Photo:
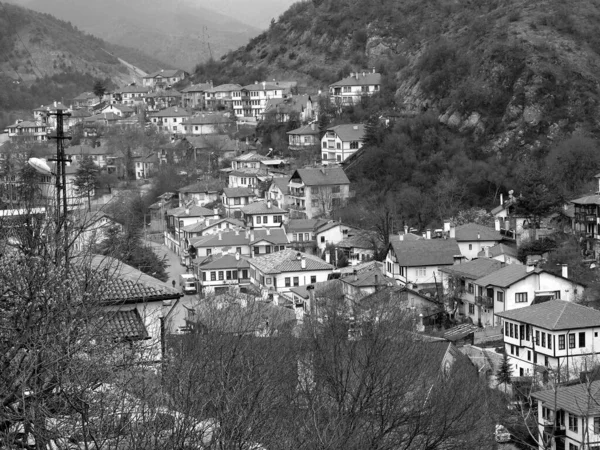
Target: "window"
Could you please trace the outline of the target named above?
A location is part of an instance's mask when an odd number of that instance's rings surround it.
[[[565,348],[565,335],[559,335],[558,338],[558,344],[559,350],[564,350]]]
[[[579,347],[585,347],[585,332],[580,332],[579,335]]]
[[[540,334],[539,330],[536,330],[535,335],[535,344],[538,345],[540,344]]]
[[[212,271],[211,273],[210,271],[210,275],[211,281],[216,281],[216,272]]]
[[[299,277],[293,277],[293,282],[294,286],[299,286]]]
[[[271,277],[267,277],[266,279],[266,283],[267,285],[271,285],[272,284],[272,280]]]
[[[543,332],[541,334],[541,346],[544,347],[546,346],[546,334],[547,333]]]
[[[526,339],[525,332],[525,327],[524,325],[520,325],[519,328],[519,333],[522,340],[524,340]]]
[[[469,303],[469,314],[472,315],[475,313],[475,308],[474,304]]]
[[[515,296],[515,301],[516,303],[520,303],[527,302],[527,293],[516,293]]]
[[[509,328],[509,337],[513,338],[511,337],[515,336],[513,334],[513,325],[514,324],[510,323]]]
[[[573,334],[569,334],[569,348],[575,348],[575,335]]]
[[[259,251],[259,246],[255,246],[253,247],[254,253],[254,255],[258,255],[260,254]]]
[[[468,283],[467,285],[467,289],[468,293],[473,294],[474,292],[474,285],[472,283]]]
[[[569,443],[569,449],[567,450],[579,450],[579,446],[575,444],[571,443]],[[590,447],[590,450],[593,450],[593,447]]]
[[[238,197],[239,198],[234,198],[234,205],[240,205],[241,201],[242,200]]]
[[[212,250],[210,249],[206,249],[206,255],[209,256],[212,254]]]
[[[285,287],[290,287],[291,285],[291,278],[289,277],[285,277]]]
[[[305,233],[305,240],[308,241],[310,240],[310,233]]]
[[[426,268],[417,268],[416,271],[416,276],[419,277],[425,277],[426,275]]]
[[[282,223],[282,216],[280,215],[275,215],[273,219],[274,223]]]
[[[505,333],[503,333],[507,336],[509,336],[509,323],[507,322],[505,322]]]
[[[243,270],[242,271],[242,278],[244,279],[248,279],[248,271],[249,270],[245,269]]]
[[[537,354],[535,351],[533,357],[533,363],[536,364],[537,364]]]
[[[359,147],[359,142],[357,141],[351,141],[350,144],[350,149],[358,149]]]
[[[256,222],[257,224],[261,224],[261,220],[262,220],[261,216],[256,216]]]
[[[224,280],[224,272],[222,271],[218,271],[218,279],[220,280]]]
[[[341,192],[341,188],[338,184],[337,186],[332,186],[331,191],[334,194],[340,193]]]
[[[310,282],[312,283],[316,283],[317,279],[317,277],[315,276],[311,276]]]
[[[552,345],[553,337],[551,334],[548,334],[548,349],[552,349]]]
[[[206,272],[202,272],[202,281],[206,281]]]
[[[241,256],[242,250],[242,248],[240,247],[236,247],[236,253],[239,253]]]
[[[226,271],[226,278],[227,280],[231,280],[232,279],[232,275],[231,271],[227,270],[229,271]]]
[[[569,430],[573,432],[578,432],[578,418],[572,414],[570,413],[569,412],[569,417],[568,424]]]
[[[469,250],[472,250],[472,244],[469,244]]]
[[[267,224],[268,222],[268,216],[263,216],[263,224]]]
[[[600,417],[594,417],[594,434],[600,434]]]
[[[271,252],[271,247],[270,245],[266,245],[265,248],[265,252],[266,254],[270,254]]]
[[[530,361],[531,359],[531,353],[528,349],[527,354],[527,360]]]

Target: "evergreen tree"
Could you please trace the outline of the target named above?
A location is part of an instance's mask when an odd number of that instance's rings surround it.
[[[90,156],[86,156],[79,165],[74,182],[75,185],[79,194],[83,195],[87,198],[88,206],[88,210],[91,210],[91,196],[93,195],[98,179],[98,168]]]
[[[97,80],[94,84],[93,89],[93,93],[97,96],[99,97],[100,101],[102,101],[102,98],[105,92],[106,92],[106,88],[104,84],[101,80]]]
[[[504,389],[506,394],[507,385],[511,383],[511,377],[512,369],[511,365],[508,360],[508,354],[504,353],[502,362],[496,374],[497,381],[498,385],[504,383]]]

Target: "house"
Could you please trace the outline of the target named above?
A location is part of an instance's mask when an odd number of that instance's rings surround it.
[[[175,134],[175,133],[184,134],[185,132],[183,125],[184,121],[191,117],[191,113],[184,108],[176,107],[171,107],[157,112],[153,112],[148,115],[151,123],[157,126],[157,130]]]
[[[465,257],[470,260],[477,257],[478,253],[485,248],[489,248],[498,244],[503,240],[503,236],[493,228],[474,223],[468,223],[460,226],[450,228],[450,238],[455,238],[458,243],[461,253]]]
[[[399,239],[392,240],[389,245],[385,261],[385,275],[396,280],[401,284],[436,285],[441,282],[440,269],[446,266],[450,266],[463,260],[457,242],[453,239],[434,239],[404,240],[402,234]]]
[[[327,223],[327,221],[323,219],[289,219],[285,225],[286,232],[292,248],[305,253],[314,254],[318,254],[318,249],[315,233],[319,226]]]
[[[185,206],[167,210],[166,214],[167,226],[167,231],[165,234],[165,240],[164,244],[176,253],[181,255],[181,244],[183,237],[183,228],[191,224],[201,222],[207,218],[220,218],[218,210],[210,210],[204,207],[193,205],[189,207]]]
[[[200,115],[191,117],[182,122],[183,128],[183,132],[187,135],[223,134],[232,126],[233,122],[229,118],[219,114],[202,114]]]
[[[110,127],[115,125],[120,121],[120,117],[113,113],[98,113],[100,114],[95,114],[89,117],[84,118],[83,122],[84,132],[84,136],[96,136],[98,128],[105,127]]]
[[[600,311],[578,304],[562,300],[551,300],[543,303],[496,313],[502,322],[504,333],[504,345],[512,371],[512,376],[534,376],[539,372],[543,373],[543,381],[548,381],[550,370],[555,378],[553,382],[562,382],[579,377],[580,373],[597,366],[600,325]]]
[[[200,295],[204,296],[213,294],[218,295],[232,291],[245,293],[246,289],[250,284],[249,272],[250,266],[248,262],[248,258],[237,253],[235,255],[227,254],[220,256],[216,256],[212,258],[208,258],[196,268],[202,291]]]
[[[146,94],[144,99],[147,111],[156,111],[172,107],[182,107],[182,94],[174,89],[169,89],[167,90],[160,90]]]
[[[360,103],[363,96],[370,96],[379,92],[381,87],[381,74],[376,72],[374,68],[371,72],[358,72],[352,73],[347,77],[339,81],[334,83],[329,86],[329,92],[330,102],[335,105],[344,106]]]
[[[227,159],[235,157],[236,153],[246,147],[242,144],[226,135],[214,134],[207,134],[203,135],[193,136],[186,135],[182,140],[188,143],[190,148],[192,157],[196,161],[204,159],[208,162],[208,168],[210,172],[214,171],[218,167],[223,159]]]
[[[505,266],[493,272],[474,281],[475,295],[479,297],[482,304],[489,306],[493,305],[493,313],[495,317],[501,312],[521,308],[550,299],[560,299],[571,302],[576,301],[583,292],[584,286],[569,279],[567,266],[563,266],[562,275],[556,275],[531,265],[513,265]],[[495,326],[500,323],[500,319],[496,317],[492,322]]]
[[[17,120],[15,123],[7,127],[9,139],[14,143],[37,142],[44,142],[48,140],[48,135],[49,129],[48,125],[38,121],[29,121]]]
[[[253,117],[258,119],[265,111],[268,99],[281,99],[289,92],[289,88],[280,85],[276,82],[256,82],[253,84],[242,87],[239,91],[239,97],[234,96],[233,107],[235,115],[239,117]]]
[[[182,228],[184,242],[189,242],[193,239],[201,236],[212,235],[222,232],[226,232],[231,230],[244,231],[244,224],[240,220],[231,218],[216,219],[214,218],[207,218],[203,221],[202,221],[188,225]]]
[[[72,228],[77,231],[75,240],[72,245],[74,255],[78,255],[81,252],[89,252],[90,248],[93,248],[99,244],[108,237],[108,232],[112,230],[122,231],[123,225],[110,215],[103,211],[97,211],[89,212],[82,210],[78,210],[71,214]]]
[[[352,265],[360,264],[375,258],[377,253],[382,245],[381,241],[375,232],[360,230],[347,237],[335,244],[337,249],[341,250],[348,260],[349,264]]]
[[[229,217],[241,218],[241,208],[257,199],[253,189],[242,187],[239,188],[223,188],[222,203],[225,209],[225,214]]]
[[[135,109],[125,104],[111,104],[106,106],[102,109],[101,109],[100,113],[113,113],[118,116],[124,118],[130,117],[135,113]]]
[[[143,77],[143,86],[151,88],[165,88],[170,87],[188,77],[189,75],[186,71],[179,69],[161,69]]]
[[[273,205],[271,201],[267,200],[268,201],[260,201],[251,203],[240,208],[241,218],[249,229],[257,228],[278,228],[283,226],[284,221],[287,221],[288,212],[285,210]]]
[[[278,304],[279,294],[289,292],[292,287],[316,283],[320,281],[326,281],[334,267],[316,256],[300,253],[290,248],[280,251],[255,257],[249,260],[251,281],[261,292],[263,298]]]
[[[179,205],[188,205],[193,204],[199,206],[203,206],[209,203],[216,202],[219,198],[219,192],[215,190],[208,190],[206,183],[199,182],[185,186],[177,190],[179,198]]]
[[[559,386],[553,389],[540,390],[530,394],[537,406],[537,419],[539,434],[540,450],[547,448],[552,450],[563,449],[567,450],[584,449],[594,450],[600,448],[600,380],[588,381],[575,384]]]
[[[334,302],[344,303],[344,296],[341,283],[339,279],[333,279],[306,285],[292,287],[287,294],[291,301],[287,304],[285,303],[287,299],[280,299],[280,303],[287,307],[291,307],[295,310],[297,318],[302,320],[304,315],[321,313],[322,307]]]
[[[182,96],[182,106],[186,108],[199,109],[203,109],[205,106],[205,94],[207,90],[212,88],[213,86],[212,82],[203,83],[195,84],[189,86],[181,90]]]
[[[272,178],[268,189],[266,193],[266,198],[272,201],[273,205],[277,206],[281,208],[286,209],[288,194],[288,184],[291,176],[282,176],[280,177],[274,177]]]
[[[147,94],[151,92],[151,88],[144,86],[139,86],[132,84],[118,89],[113,95],[115,97],[116,103],[121,103],[125,105],[132,105],[143,106],[145,102],[144,98]]]
[[[98,103],[102,100],[97,95],[92,92],[85,92],[81,94],[72,99],[72,107],[76,109],[80,108],[84,108],[86,109]]]
[[[323,252],[329,244],[334,246],[345,239],[351,237],[358,232],[356,228],[346,225],[341,222],[332,220],[326,220],[323,222],[318,223],[314,231],[314,236],[318,247],[321,252]]]
[[[151,152],[145,153],[142,149],[142,152],[138,152],[134,153],[133,157],[135,173],[135,180],[145,180],[152,177],[155,173],[158,168],[159,162],[158,157],[155,153]]]
[[[107,146],[102,146],[94,147],[83,144],[72,146],[64,149],[66,156],[71,158],[72,162],[79,164],[85,158],[91,158],[100,169],[106,168],[110,160],[113,153]]]
[[[76,109],[70,112],[70,116],[64,117],[63,119],[67,124],[67,129],[71,129],[76,126],[80,125],[82,126],[84,122],[85,118],[89,117],[93,114],[86,109]]]
[[[289,247],[289,241],[284,229],[282,228],[265,228],[261,229],[255,229],[249,232],[250,238],[250,245],[252,254],[254,257],[283,250]]]
[[[494,325],[494,302],[486,297],[482,296],[476,295],[475,281],[483,277],[493,273],[505,266],[502,262],[496,260],[484,258],[477,259],[450,266],[443,267],[439,270],[445,295],[449,298],[451,303],[449,312],[457,318],[469,318],[473,324],[488,327]]]
[[[205,104],[207,109],[212,110],[234,110],[235,112],[234,97],[237,101],[241,101],[241,86],[237,84],[223,84],[207,89],[205,92]]]
[[[582,233],[594,240],[600,240],[600,173],[593,177],[597,180],[598,186],[596,193],[578,198],[570,201],[574,206],[573,231]],[[593,243],[594,250],[597,252],[600,244]]]
[[[315,119],[314,105],[317,103],[312,100],[310,95],[305,94],[303,95],[294,95],[278,98],[269,98],[266,103],[262,115],[262,120],[269,120],[283,123],[292,120],[299,120],[302,124]]]
[[[320,168],[313,168],[297,169],[292,175],[288,185],[290,217],[295,218],[306,218],[310,219],[319,216],[329,217],[334,209],[342,207],[350,196],[350,181],[341,167],[322,167]]]
[[[267,156],[261,155],[255,152],[249,152],[234,158],[231,164],[231,169],[228,174],[228,184],[229,188],[244,187],[257,189],[260,180],[266,179],[267,171],[264,167],[261,167],[261,162],[269,159]]]
[[[372,270],[356,273],[339,279],[342,285],[345,299],[353,303],[358,301],[364,297],[375,293],[385,287],[394,285],[394,280],[386,277],[379,268],[373,268]]]
[[[362,124],[348,124],[331,127],[327,129],[321,140],[322,161],[324,164],[331,163],[340,163],[344,161],[362,147],[365,134],[365,126]]]
[[[288,136],[288,149],[291,151],[299,151],[308,148],[315,147],[320,145],[320,140],[319,138],[320,132],[319,128],[315,122],[301,126],[301,127],[290,131],[286,133]]]
[[[518,258],[518,253],[517,249],[511,246],[504,244],[500,243],[491,247],[486,247],[481,251],[477,255],[478,258],[491,258],[503,262],[507,264],[521,264],[521,262]]]

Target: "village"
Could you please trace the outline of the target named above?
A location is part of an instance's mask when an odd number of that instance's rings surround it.
[[[135,336],[151,340],[153,361],[166,357],[165,336],[202,332],[207,326],[198,310],[208,299],[239,303],[260,302],[260,318],[244,334],[269,337],[285,326],[299,327],[311,320],[324,320],[333,303],[342,314],[349,340],[361,340],[375,306],[402,310],[419,340],[443,350],[428,353],[441,373],[458,360],[469,361],[483,380],[503,393],[509,387],[512,406],[537,408],[539,435],[548,437],[556,448],[579,448],[587,434],[600,438],[600,419],[595,408],[573,408],[575,402],[599,402],[597,370],[600,345],[600,311],[582,304],[587,286],[571,278],[571,267],[563,263],[559,274],[539,267],[545,253],[519,258],[519,247],[556,232],[586,235],[590,240],[586,265],[595,268],[600,228],[600,194],[573,199],[558,211],[533,222],[515,209],[520,199],[512,191],[501,193],[489,226],[473,222],[457,224],[449,219],[435,227],[420,230],[403,223],[384,239],[379,232],[346,224],[334,213],[355,195],[345,168],[360,161],[367,124],[355,122],[319,129],[319,106],[324,101],[341,109],[381,90],[381,75],[372,69],[353,73],[329,86],[328,92],[299,93],[296,81],[259,81],[250,85],[200,83],[176,90],[189,75],[185,71],[164,69],[143,77],[143,82],[104,92],[86,92],[67,102],[59,101],[34,109],[31,116],[9,126],[3,135],[7,145],[0,147],[0,164],[18,157],[23,165],[30,156],[28,146],[37,144],[36,157],[50,159],[57,153],[51,139],[60,119],[65,133],[80,136],[79,142],[64,149],[71,162],[66,166],[67,200],[71,225],[83,223],[72,251],[78,255],[105,238],[105,231],[123,226],[104,208],[119,195],[100,195],[75,183],[80,165],[91,160],[98,170],[122,179],[130,170],[140,190],[152,183],[161,166],[173,165],[190,184],[161,194],[143,219],[154,243],[178,261],[180,274],[165,283],[124,264],[114,283],[121,294],[111,299],[109,308],[121,310],[125,321],[135,325]],[[105,131],[135,129],[161,134],[164,142],[153,148],[113,149],[102,142]],[[293,120],[300,126],[288,132],[287,153],[263,147],[254,130],[261,121],[284,123]],[[15,194],[23,180],[4,172],[0,219],[15,218],[27,214]],[[56,196],[53,177],[46,175],[35,181],[48,202]],[[496,442],[508,441],[504,427],[496,428]],[[118,285],[136,286],[136,295]],[[43,208],[32,214],[44,216]],[[544,390],[550,384],[561,388]],[[381,121],[394,119],[382,114]],[[47,152],[38,150],[47,143]]]

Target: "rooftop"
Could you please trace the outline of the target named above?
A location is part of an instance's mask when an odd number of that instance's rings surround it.
[[[207,208],[200,206],[193,205],[188,208],[184,207],[180,207],[172,209],[167,211],[167,215],[171,215],[177,217],[199,217],[214,216],[215,212]]]
[[[562,386],[557,389],[551,389],[533,392],[531,396],[536,399],[541,400],[546,407],[555,410],[564,410],[571,414],[578,416],[596,416],[600,415],[600,379],[589,383],[581,383],[570,386]]]
[[[249,263],[265,274],[273,274],[285,272],[302,272],[323,270],[332,271],[334,267],[321,259],[315,256],[299,252],[292,249],[286,249],[281,251],[256,257],[254,257]],[[302,269],[302,257],[306,263],[306,267]]]
[[[453,265],[455,256],[460,256],[461,254],[457,241],[453,239],[420,239],[422,240],[406,241],[394,240],[390,242],[398,262],[400,266],[410,267],[423,266],[448,265]]]
[[[296,129],[290,131],[285,134],[292,135],[318,135],[320,132],[318,125],[314,123],[312,124],[308,124]]]
[[[521,308],[496,313],[497,316],[507,319],[525,323],[549,330],[566,330],[596,327],[600,327],[600,311],[595,309],[571,302],[560,300],[552,300]]]
[[[498,232],[493,228],[474,223],[468,223],[463,225],[462,225],[455,228],[455,232],[456,240],[459,241],[500,241],[503,239],[499,232]]]
[[[476,284],[483,286],[494,286],[506,288],[526,277],[533,274],[538,274],[543,271],[537,267],[530,272],[528,272],[528,267],[520,264],[510,264],[476,280]]]
[[[254,190],[250,188],[241,187],[239,188],[224,188],[223,191],[224,195],[229,198],[242,197],[255,197],[256,195],[254,192]]]
[[[451,266],[440,268],[440,271],[450,275],[462,277],[469,279],[479,279],[494,272],[503,267],[503,263],[497,260],[482,258],[476,259]]]
[[[257,202],[254,202],[242,207],[241,210],[244,214],[248,215],[259,214],[287,214],[287,211],[278,207],[273,205],[271,201],[261,201]]]
[[[510,256],[516,258],[518,255],[518,251],[513,247],[509,246],[505,244],[497,244],[489,248],[488,253],[489,251],[489,257],[493,258],[501,255],[505,255]],[[478,253],[478,257],[482,257],[485,256],[485,250],[483,250]]]
[[[377,73],[367,72],[358,72],[330,85],[330,86],[334,87],[339,86],[352,86],[375,85],[381,85],[381,74]]]
[[[328,132],[331,131],[335,132],[339,138],[343,141],[361,141],[365,134],[365,126],[362,124],[346,124],[332,127],[327,129]]]
[[[350,184],[350,181],[341,167],[322,167],[318,168],[313,168],[297,169],[292,176],[290,182],[295,178],[300,178],[304,185],[309,186],[320,186],[335,185]]]
[[[173,106],[175,107],[170,107],[163,110],[157,112],[149,113],[149,117],[187,117],[192,116],[190,112],[184,108]]]
[[[238,257],[234,255],[227,254],[217,258],[214,258],[210,261],[205,263],[200,266],[200,270],[207,270],[230,269],[235,268],[239,269],[250,268],[247,258],[243,256]]]
[[[339,279],[344,283],[346,283],[355,287],[387,286],[392,286],[394,283],[394,281],[383,274],[381,270],[374,268],[374,269],[341,278]]]

